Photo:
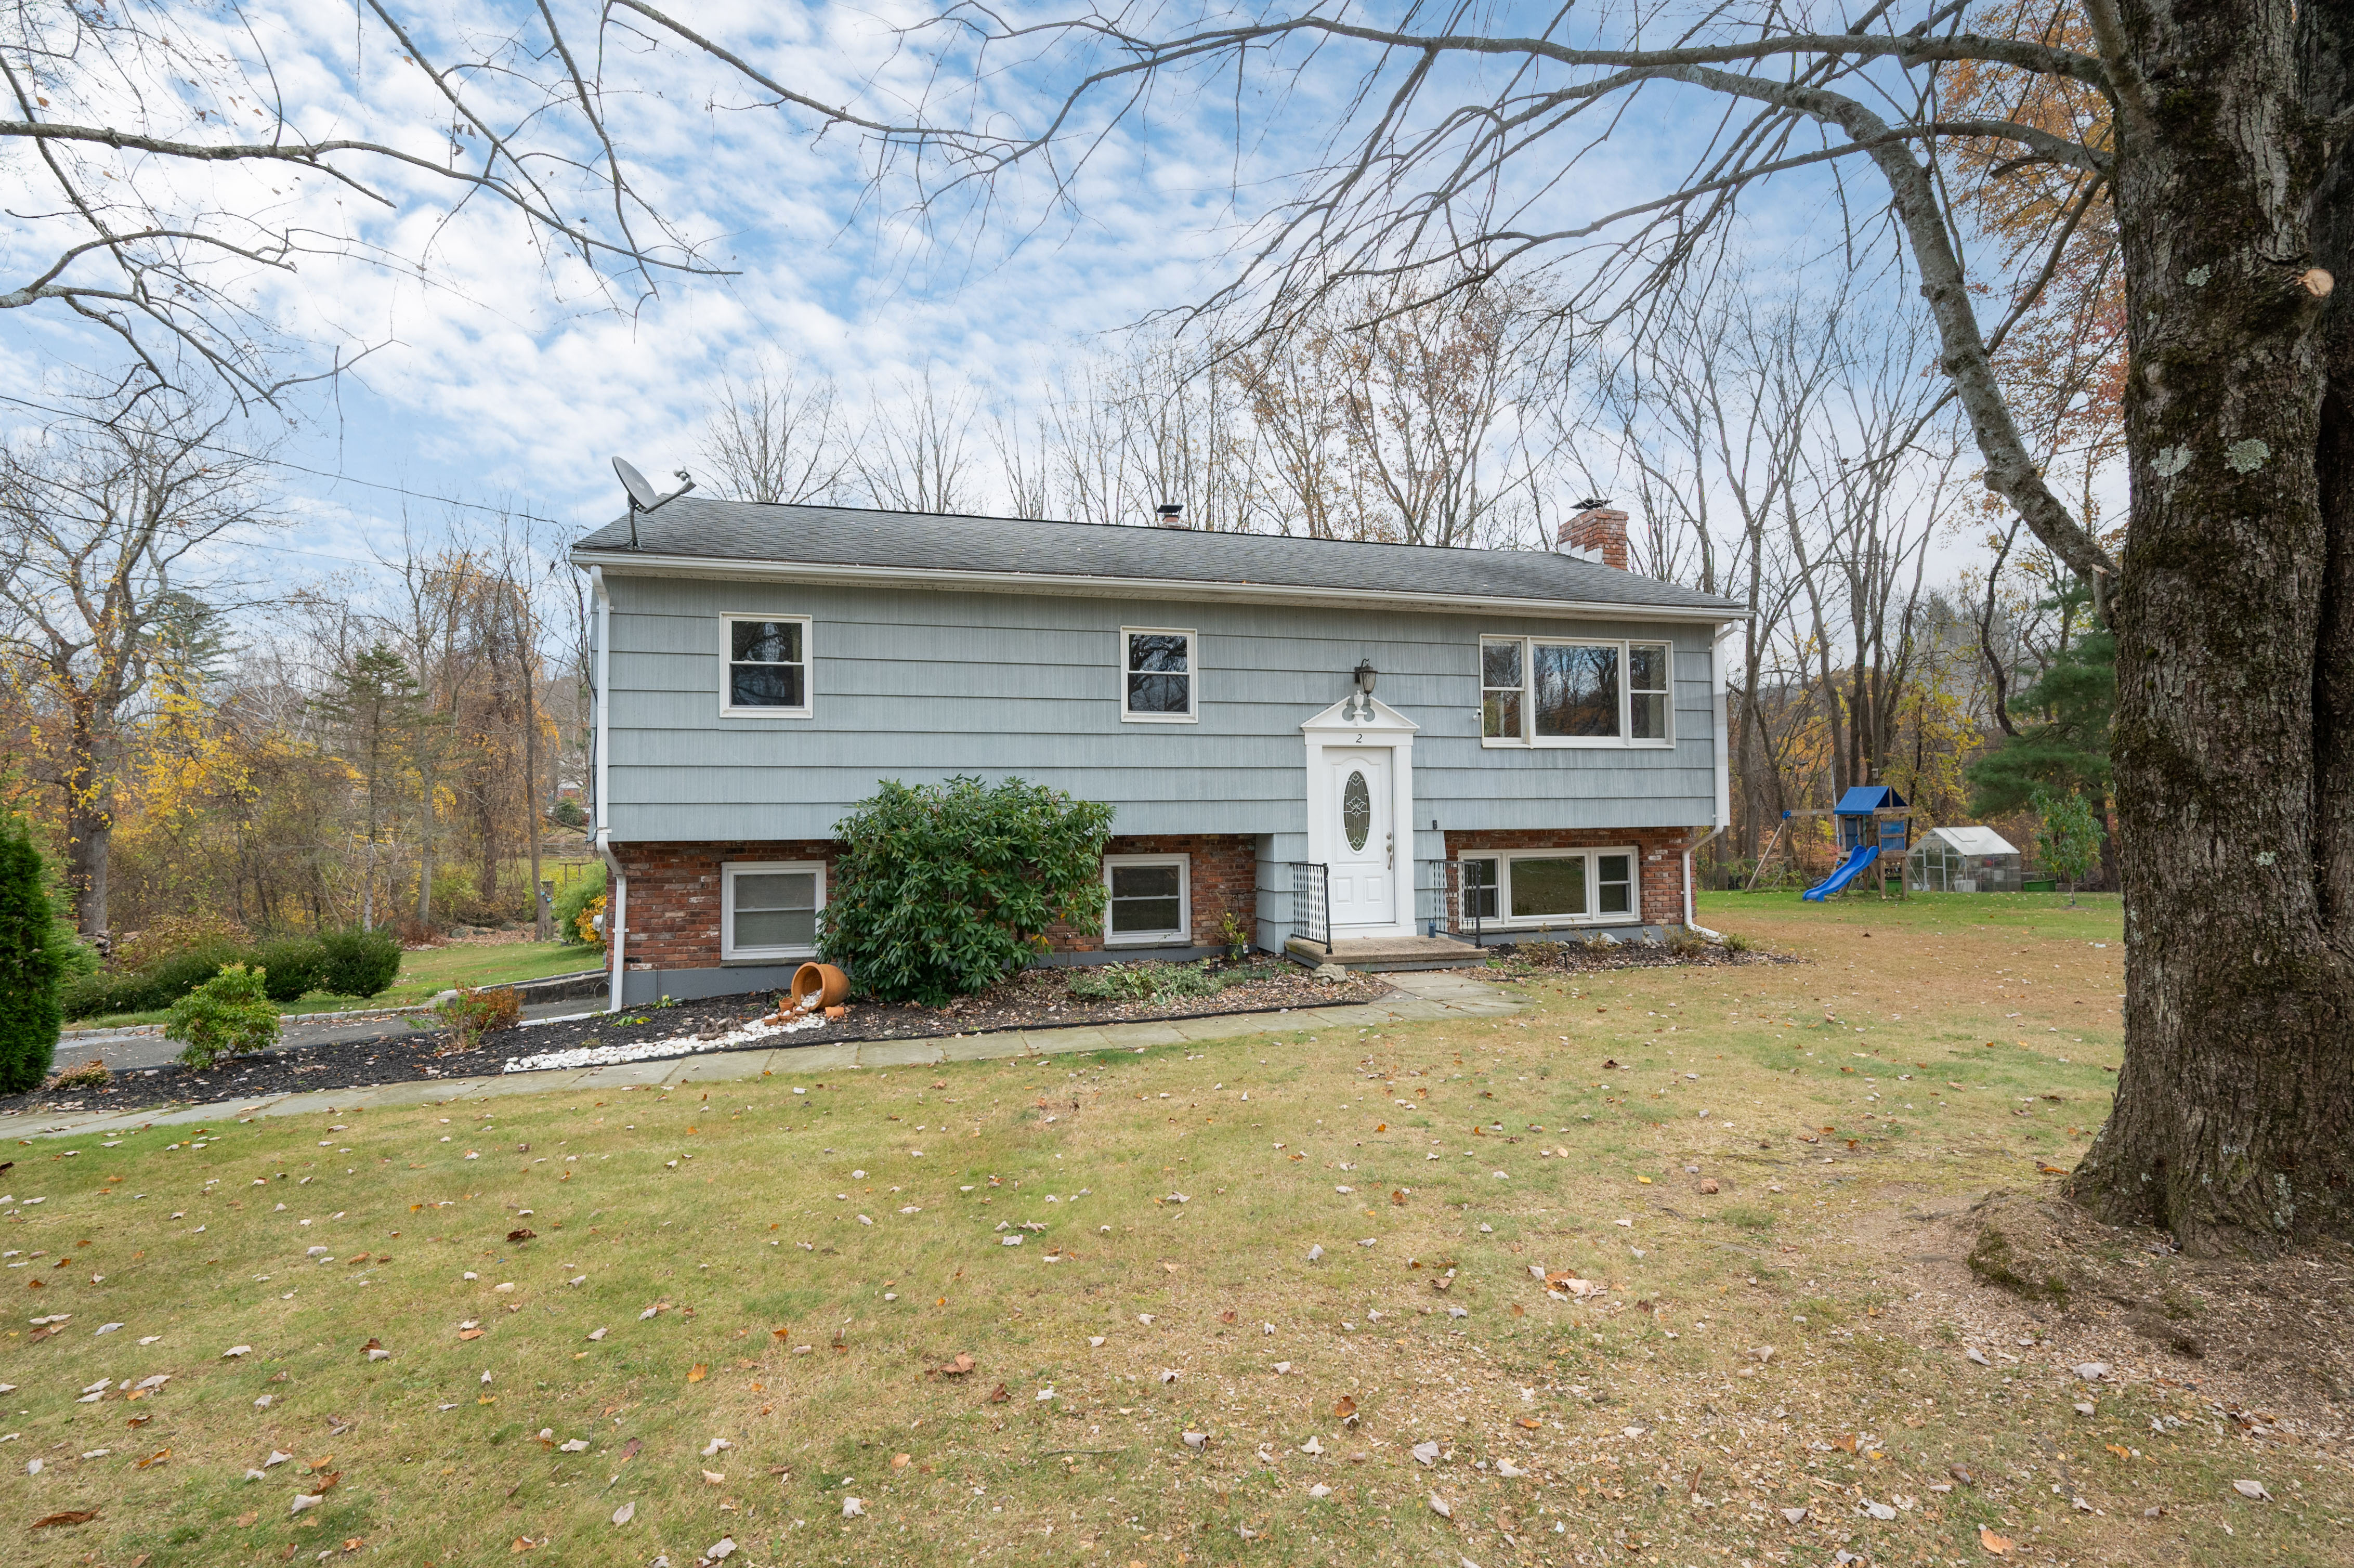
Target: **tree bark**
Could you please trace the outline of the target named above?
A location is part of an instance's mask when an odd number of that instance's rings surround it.
[[[2115,45],[2104,38],[2118,103],[2117,191],[2128,299],[2131,523],[2114,615],[2118,641],[2118,710],[2113,749],[2126,908],[2126,1053],[2112,1117],[2073,1180],[2073,1191],[2109,1219],[2160,1223],[2194,1251],[2263,1251],[2354,1231],[2354,959],[2349,725],[2354,722],[2354,645],[2349,645],[2349,510],[2346,300],[2306,270],[2348,273],[2345,161],[2326,123],[2348,111],[2345,7],[2264,0],[2190,5],[2132,0],[2114,6]]]

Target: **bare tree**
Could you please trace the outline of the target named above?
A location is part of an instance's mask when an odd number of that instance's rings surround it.
[[[0,449],[0,645],[7,679],[43,731],[36,766],[42,783],[61,795],[67,867],[81,934],[103,940],[109,934],[108,866],[125,726],[146,697],[151,680],[192,658],[190,610],[239,591],[210,557],[239,533],[276,524],[255,484],[257,461],[218,442],[227,416],[178,396],[134,399],[131,407],[98,395],[85,400],[78,417]]]
[[[790,361],[777,366],[764,362],[743,387],[723,381],[721,407],[707,420],[702,448],[706,471],[717,481],[714,488],[727,498],[759,503],[830,503],[838,500],[852,461],[839,411],[837,388],[830,377],[811,376]]]
[[[980,460],[974,448],[972,426],[980,405],[970,387],[937,386],[933,368],[928,366],[915,379],[899,384],[896,397],[871,413],[854,451],[851,466],[871,505],[914,513],[953,514],[971,511],[980,504]]]

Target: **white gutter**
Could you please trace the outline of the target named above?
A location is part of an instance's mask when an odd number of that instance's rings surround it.
[[[610,978],[610,1008],[618,1012],[622,1005],[626,927],[626,875],[610,843],[609,743],[610,603],[601,567],[588,567],[594,606],[593,684],[595,693],[593,781],[595,815],[594,845],[608,872],[606,934]]]
[[[1716,625],[1750,619],[1754,612],[1735,607],[1657,606],[1625,602],[1535,599],[1238,582],[1059,574],[973,571],[650,555],[625,551],[575,551],[570,560],[593,571],[605,567],[639,575],[728,579],[768,578],[842,585],[1087,596],[1320,604],[1375,605],[1400,609],[1596,619],[1694,621]]]

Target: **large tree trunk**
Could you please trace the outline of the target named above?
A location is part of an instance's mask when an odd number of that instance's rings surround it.
[[[2310,5],[2270,0],[2194,5],[2124,3],[2117,202],[2128,294],[2131,524],[2115,610],[2119,696],[2114,752],[2126,908],[2126,1051],[2114,1112],[2073,1184],[2107,1217],[2163,1224],[2193,1250],[2257,1250],[2354,1231],[2354,632],[2349,632],[2349,510],[2346,295],[2307,268],[2349,274],[2345,166],[2323,167],[2322,121],[2354,105],[2346,85],[2347,7]]]

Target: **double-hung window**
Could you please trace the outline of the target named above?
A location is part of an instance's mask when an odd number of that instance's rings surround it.
[[[809,717],[812,711],[810,676],[811,623],[808,617],[736,615],[722,616],[726,659],[723,690],[723,714],[775,717]]]
[[[1103,863],[1108,902],[1105,933],[1106,946],[1172,946],[1191,944],[1189,856],[1178,855],[1107,855]]]
[[[1120,629],[1122,710],[1124,722],[1194,722],[1198,715],[1197,633],[1190,630],[1124,628]]]
[[[822,862],[726,863],[722,867],[722,960],[804,959],[816,954],[818,919],[825,901],[825,868]]]
[[[1586,850],[1534,850],[1460,856],[1465,917],[1512,926],[1585,923],[1626,924],[1640,920],[1636,852],[1626,847]]]
[[[1671,647],[1665,643],[1536,637],[1487,637],[1480,641],[1482,738],[1485,745],[1550,747],[1662,745],[1670,743]]]

